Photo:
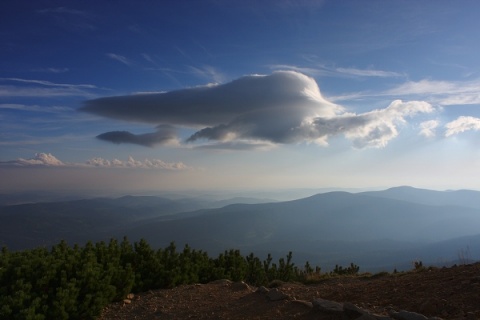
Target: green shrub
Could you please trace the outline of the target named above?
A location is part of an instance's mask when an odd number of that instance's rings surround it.
[[[314,268],[307,262],[303,268],[297,268],[292,261],[292,252],[274,263],[270,253],[264,261],[252,254],[244,257],[239,250],[227,250],[216,258],[210,258],[206,252],[194,250],[187,245],[179,253],[173,241],[167,248],[155,250],[144,239],[131,244],[125,236],[120,243],[114,238],[107,243],[102,241],[97,243],[88,242],[82,247],[75,245],[71,248],[64,240],[50,249],[44,248],[11,252],[5,246],[0,252],[0,319],[14,320],[19,319],[94,319],[108,303],[124,299],[128,293],[161,288],[169,288],[183,284],[204,283],[220,279],[228,279],[234,281],[244,281],[254,286],[267,285],[275,286],[290,281],[304,281],[320,276],[320,267]],[[334,272],[340,274],[357,274],[358,266],[352,264],[347,268],[337,267]]]

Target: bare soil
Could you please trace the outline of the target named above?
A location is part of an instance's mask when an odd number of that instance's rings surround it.
[[[474,264],[402,273],[371,276],[343,277],[326,279],[314,284],[306,285],[295,283],[283,283],[277,289],[288,295],[288,299],[277,301],[270,301],[264,293],[255,292],[257,288],[226,281],[218,281],[207,284],[186,285],[171,289],[158,290],[137,294],[128,305],[123,302],[114,303],[105,308],[100,318],[101,320],[118,319],[294,319],[336,319],[333,315],[322,314],[308,306],[306,302],[318,298],[340,302],[349,302],[376,314],[387,314],[389,310],[404,310],[420,313],[428,317],[439,317],[445,319],[480,319],[480,263]]]

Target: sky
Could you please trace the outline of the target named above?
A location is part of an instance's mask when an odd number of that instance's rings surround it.
[[[375,1],[306,1],[274,0],[256,1],[16,1],[4,0],[0,7],[0,192],[47,190],[77,191],[81,190],[127,192],[186,190],[258,190],[300,188],[384,188],[402,185],[441,190],[452,189],[480,189],[480,36],[480,1]]]

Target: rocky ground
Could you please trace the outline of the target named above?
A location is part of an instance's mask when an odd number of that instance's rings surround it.
[[[389,315],[390,318],[419,320],[436,317],[447,319],[480,319],[480,263],[404,273],[369,276],[330,278],[315,284],[307,285],[292,283],[282,283],[276,288],[255,288],[242,283],[233,283],[225,279],[207,284],[198,284],[182,286],[173,289],[150,291],[136,295],[129,301],[111,304],[105,309],[100,319],[104,320],[113,319],[296,319],[345,319],[345,314],[339,312],[320,310],[318,298],[341,303],[332,305],[353,309],[357,306],[368,313],[363,319],[375,319],[374,315]],[[360,318],[362,310],[358,313],[350,312],[351,319]],[[401,310],[409,311],[406,317],[401,318],[401,313],[393,314]]]

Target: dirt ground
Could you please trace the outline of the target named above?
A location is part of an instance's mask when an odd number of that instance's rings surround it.
[[[271,302],[264,293],[255,292],[257,288],[226,281],[217,281],[212,283],[181,286],[173,289],[150,291],[136,295],[129,304],[120,302],[109,305],[102,314],[100,320],[119,319],[294,319],[336,319],[331,315],[322,314],[302,302],[319,298],[340,302],[351,302],[364,309],[379,314],[387,314],[389,310],[404,310],[420,313],[429,317],[439,317],[445,319],[480,319],[480,263],[414,272],[366,277],[347,277],[327,279],[315,284],[307,285],[295,283],[283,283],[277,289],[286,294],[290,298]]]

